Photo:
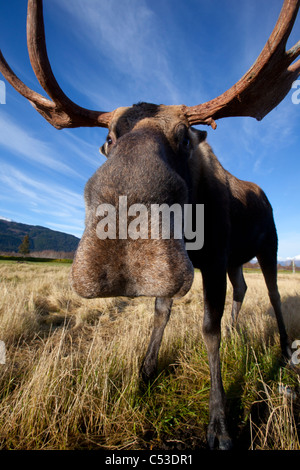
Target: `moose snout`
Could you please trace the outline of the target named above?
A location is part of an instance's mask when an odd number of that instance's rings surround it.
[[[170,161],[175,157],[170,146],[161,146],[165,138],[156,130],[146,131],[137,130],[114,143],[108,159],[96,172],[87,183],[85,190],[85,198],[87,210],[86,228],[77,250],[71,271],[71,284],[79,295],[86,298],[119,296],[181,297],[187,293],[193,282],[194,270],[184,245],[184,235],[177,233],[183,224],[182,209],[188,198],[188,192],[185,180],[170,167]],[[162,214],[159,215],[160,209],[166,209],[166,225]],[[172,207],[180,210],[172,212]]]
[[[87,231],[84,235],[78,247],[71,270],[70,280],[73,288],[78,295],[87,298],[124,296],[129,297],[147,296],[152,297],[182,297],[190,290],[193,281],[194,270],[181,240],[100,240]]]

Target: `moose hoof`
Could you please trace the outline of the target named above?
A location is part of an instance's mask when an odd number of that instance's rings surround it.
[[[139,376],[140,380],[145,384],[151,383],[155,378],[156,376],[157,371],[156,366],[154,367],[147,367],[145,363],[143,363],[140,369]]]
[[[207,435],[207,439],[209,450],[213,450],[217,448],[220,450],[228,450],[232,449],[232,441],[227,431],[225,421],[222,419],[211,422],[209,425]]]
[[[292,357],[292,351],[290,345],[291,344],[286,344],[282,346],[282,355],[285,361],[290,361]]]

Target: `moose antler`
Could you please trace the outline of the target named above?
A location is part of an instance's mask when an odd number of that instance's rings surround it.
[[[300,73],[300,60],[293,64],[300,53],[300,41],[286,52],[286,44],[296,18],[300,4],[300,0],[285,0],[280,15],[273,31],[264,48],[254,64],[242,78],[228,90],[219,96],[205,103],[190,107],[183,105],[181,108],[190,125],[201,124],[207,124],[216,129],[215,120],[226,117],[235,116],[250,116],[260,120],[282,101],[290,89],[293,82]],[[43,9],[42,0],[28,0],[27,29],[27,38],[29,55],[32,66],[38,80],[51,99],[46,98],[27,87],[14,73],[9,66],[0,51],[0,70],[9,83],[21,94],[28,99],[37,110],[50,124],[59,129],[69,127],[109,127],[114,111],[110,112],[93,111],[79,106],[69,99],[60,88],[53,74],[47,53],[43,17]]]
[[[0,71],[9,83],[22,95],[29,100],[36,110],[51,124],[58,129],[73,127],[94,127],[96,126],[108,128],[112,118],[113,112],[108,113],[99,111],[95,111],[80,107],[67,97],[61,89],[55,78],[48,58],[46,46],[43,16],[43,7],[42,0],[28,0],[27,23],[27,42],[29,55],[32,67],[38,80],[51,99],[50,100],[32,90],[19,79],[8,65],[0,50]]]
[[[277,22],[264,48],[253,65],[239,81],[229,89],[219,96],[207,102],[191,107],[184,106],[184,112],[190,124],[207,124],[216,129],[215,120],[226,117],[237,116],[249,116],[260,120],[282,101],[290,89],[292,84],[300,73],[300,60],[292,64],[300,53],[300,41],[286,52],[286,44],[294,24],[300,4],[300,0],[285,0]]]

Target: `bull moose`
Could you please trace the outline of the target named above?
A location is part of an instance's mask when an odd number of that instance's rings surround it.
[[[141,367],[141,377],[148,380],[155,374],[159,348],[170,315],[173,299],[185,295],[191,287],[195,267],[202,272],[205,305],[203,334],[208,353],[211,378],[210,403],[210,417],[207,434],[209,448],[229,449],[232,444],[227,427],[225,413],[225,395],[222,383],[219,352],[221,329],[220,325],[225,302],[227,273],[233,286],[232,322],[236,323],[246,290],[242,269],[243,264],[256,256],[259,261],[278,323],[282,353],[286,358],[290,357],[289,343],[282,316],[280,298],[277,286],[277,236],[271,206],[264,192],[255,184],[239,180],[224,169],[206,141],[207,132],[191,127],[201,124],[216,128],[215,120],[233,116],[249,116],[260,120],[284,99],[300,71],[300,61],[294,61],[300,55],[300,41],[286,52],[286,44],[300,5],[300,0],[285,0],[278,20],[266,45],[252,67],[234,86],[216,98],[196,106],[175,105],[171,106],[142,103],[108,112],[95,111],[83,108],[71,101],[60,88],[53,74],[47,54],[44,29],[42,0],[29,0],[27,20],[28,50],[34,73],[50,99],[46,98],[27,87],[15,74],[0,52],[0,70],[8,82],[51,124],[58,129],[84,126],[109,128],[108,137],[101,149],[107,159],[86,184],[85,192],[86,212],[86,227],[76,253],[70,276],[73,288],[81,296],[88,298],[118,296],[151,296],[156,298],[153,330],[147,352]],[[97,225],[100,219],[98,206],[104,204],[116,207],[120,196],[126,196],[129,205],[140,203],[148,207],[154,204],[204,205],[204,246],[197,250],[187,250],[184,238],[147,238],[125,239],[119,236],[112,238],[100,238],[97,234]]]

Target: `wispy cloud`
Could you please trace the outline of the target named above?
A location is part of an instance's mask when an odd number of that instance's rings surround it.
[[[45,224],[54,226],[57,224],[64,226],[65,230],[69,226],[68,232],[79,234],[82,233],[84,221],[84,203],[82,195],[75,192],[60,185],[51,184],[35,179],[20,171],[8,164],[5,164],[0,166],[0,176],[1,188],[4,193],[9,192],[11,200],[18,201],[16,207],[26,206],[27,214],[32,213],[43,214],[44,221],[49,220]],[[55,222],[49,221],[52,215]]]
[[[0,145],[19,157],[25,157],[27,161],[33,162],[36,164],[42,165],[50,169],[67,175],[80,177],[82,176],[75,172],[72,168],[61,161],[53,157],[53,148],[45,142],[34,136],[32,130],[27,129],[22,122],[22,126],[11,118],[8,113],[1,111],[0,118],[0,127],[1,131],[0,136]]]
[[[105,134],[107,134],[106,128],[101,139],[100,135],[98,140],[94,142],[95,139],[91,139],[90,143],[88,138],[83,139],[77,135],[73,130],[69,130],[65,133],[57,134],[56,140],[66,153],[66,151],[76,159],[79,161],[83,161],[89,164],[90,167],[95,170],[107,160],[101,153],[100,155],[99,149],[104,142],[106,137]]]
[[[246,152],[252,159],[253,165],[252,169],[254,173],[261,173],[268,174],[273,171],[275,161],[271,158],[277,152],[285,150],[286,146],[296,140],[298,132],[298,118],[299,111],[296,106],[292,104],[288,96],[284,101],[260,122],[258,122],[253,119],[247,118],[243,119],[242,130],[241,134],[239,138]]]
[[[81,0],[74,2],[60,0],[56,2],[58,8],[64,10],[64,16],[70,20],[73,26],[72,31],[80,40],[81,45],[85,45],[87,53],[93,54],[90,62],[95,64],[93,70],[84,68],[85,72],[91,79],[91,87],[84,90],[84,94],[89,95],[94,103],[105,97],[103,92],[95,89],[92,83],[99,83],[101,76],[96,77],[95,70],[99,70],[99,66],[110,68],[116,73],[120,73],[131,81],[131,89],[134,90],[138,86],[142,89],[162,89],[168,99],[176,103],[179,99],[178,90],[173,81],[173,72],[165,43],[165,39],[157,17],[145,0],[111,0],[107,2],[101,2],[101,9],[98,1],[92,0],[88,2]],[[76,77],[69,77],[70,81],[80,87],[79,71]]]
[[[36,180],[30,177],[24,173],[7,164],[1,165],[0,176],[1,181],[8,184],[17,192],[27,192],[37,201],[43,201],[43,197],[47,197],[51,200],[50,198],[54,198],[55,202],[59,202],[63,206],[67,205],[69,208],[70,204],[76,208],[84,208],[84,205],[82,195],[64,187],[53,184],[44,183]]]
[[[55,223],[51,221],[46,221],[45,224],[49,227],[54,230],[66,232],[70,233],[71,232],[77,235],[77,236],[81,236],[82,232],[82,230],[79,230],[79,229],[78,225],[62,224],[64,223],[58,224],[60,223]]]

